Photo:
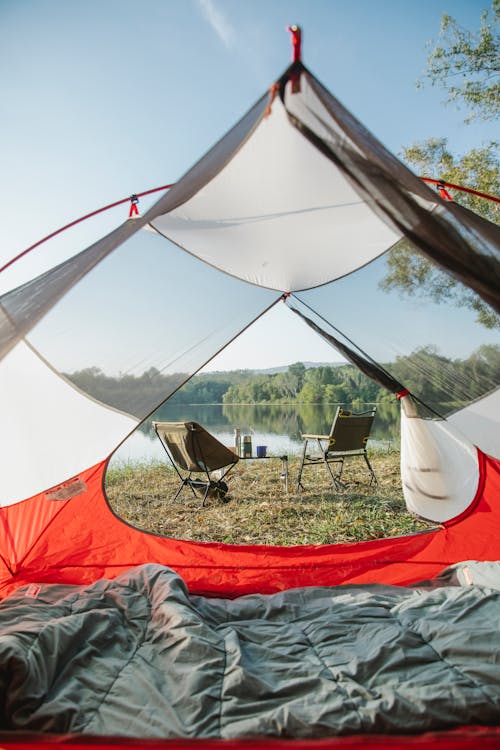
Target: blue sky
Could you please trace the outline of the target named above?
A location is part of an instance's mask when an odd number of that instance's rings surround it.
[[[298,23],[303,28],[303,60],[313,73],[392,151],[431,136],[446,136],[453,151],[460,154],[496,136],[493,124],[464,125],[465,112],[443,105],[443,92],[429,87],[417,90],[416,83],[425,67],[428,40],[437,38],[442,11],[450,13],[466,28],[477,28],[481,10],[490,4],[484,0],[352,0],[105,0],[0,0],[1,139],[0,146],[0,207],[0,261],[5,262],[41,237],[84,214],[133,193],[175,181],[246,111],[288,65],[291,53],[287,24]],[[282,339],[283,351],[276,351],[276,341],[263,342],[259,330],[225,354],[217,366],[268,366],[295,361],[329,359],[332,353],[294,320]],[[96,223],[104,231],[127,217],[126,207]],[[45,247],[34,250],[28,268],[37,274]],[[80,229],[79,241],[85,244],[88,229]]]

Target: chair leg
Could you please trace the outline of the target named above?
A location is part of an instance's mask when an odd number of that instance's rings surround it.
[[[304,442],[303,450],[302,452],[301,463],[299,469],[297,481],[297,491],[304,488],[301,481],[306,455],[307,443],[307,438]]]
[[[181,492],[183,488],[184,484],[182,483],[178,489],[175,495],[172,500],[172,502],[175,502],[176,498],[177,499]]]
[[[334,487],[337,491],[340,489],[340,484],[338,480],[334,475],[329,462],[328,462],[326,454],[325,453],[324,459],[324,463],[332,481],[332,483]]]
[[[344,457],[343,457],[339,459],[340,467],[339,471],[336,477],[338,483],[341,484],[341,478],[344,466]]]
[[[372,484],[378,484],[377,479],[369,460],[367,455],[365,452],[364,456],[365,460],[366,463],[371,476],[370,482],[370,486]]]
[[[212,485],[211,486],[211,482],[209,482],[206,486],[206,487],[201,505],[201,507],[205,507],[205,503],[207,499],[208,495]]]
[[[187,481],[183,479],[177,491],[172,500],[173,503],[178,497],[182,491],[182,490],[187,483]]]
[[[197,497],[196,496],[196,492],[192,482],[190,480],[188,483],[191,489],[193,496]]]

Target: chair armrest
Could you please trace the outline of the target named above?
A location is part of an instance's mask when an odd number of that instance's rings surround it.
[[[326,435],[306,434],[302,434],[302,439],[312,439],[325,440],[329,440],[330,435]]]

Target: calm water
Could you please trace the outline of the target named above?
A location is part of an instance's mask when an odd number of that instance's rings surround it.
[[[234,429],[239,428],[242,435],[251,434],[254,451],[256,445],[267,445],[268,453],[293,455],[300,452],[302,446],[301,433],[327,434],[338,404],[242,405],[188,405],[170,404],[162,407],[121,446],[112,459],[113,464],[144,462],[165,459],[165,452],[151,426],[151,421],[197,421],[226,445],[234,445]],[[399,446],[399,403],[379,404],[370,443],[386,448]],[[370,408],[371,404],[358,404],[341,406],[357,412]]]

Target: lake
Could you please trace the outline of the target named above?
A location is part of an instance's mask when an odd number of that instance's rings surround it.
[[[112,459],[112,465],[165,460],[165,452],[151,426],[151,421],[195,421],[199,423],[226,445],[234,445],[234,429],[239,428],[242,435],[251,435],[254,453],[256,445],[266,445],[270,454],[280,454],[297,455],[302,449],[302,433],[328,434],[334,415],[339,404],[237,404],[226,405],[218,404],[165,404],[121,446]],[[399,402],[379,404],[369,445],[384,449],[399,448],[400,420]],[[344,408],[357,412],[372,408],[372,404],[355,403],[355,405],[340,404]]]

